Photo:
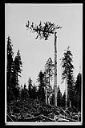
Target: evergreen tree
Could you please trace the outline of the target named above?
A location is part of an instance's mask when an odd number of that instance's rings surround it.
[[[26,84],[24,84],[24,87],[21,91],[21,99],[23,100],[27,100],[29,96],[28,91],[26,88]]]
[[[64,57],[62,59],[62,66],[63,70],[62,77],[63,81],[65,78],[66,82],[66,108],[68,104],[72,105],[74,92],[74,85],[73,87],[74,83],[73,74],[73,69],[74,67],[72,63],[72,54],[70,50],[69,51],[69,47],[68,47],[66,52],[64,53]]]
[[[54,97],[55,99],[54,94],[53,92],[51,99],[51,104],[54,105]],[[54,90],[53,91],[54,93]]]
[[[12,78],[12,88],[14,95],[16,99],[16,101],[19,96],[19,77],[21,77],[20,72],[21,74],[21,69],[22,65],[21,56],[19,50],[18,50],[17,54],[14,59],[13,63],[13,67]]]
[[[37,90],[35,84],[32,88],[32,98],[35,99],[37,98]]]
[[[53,66],[53,63],[51,58],[49,58],[46,63],[45,68],[45,70],[47,82],[46,84],[49,84],[50,87],[50,81],[52,77],[53,73],[53,68],[52,70]]]
[[[45,66],[44,78],[45,86],[45,101],[47,105],[48,101],[48,91],[46,90],[50,90],[51,86],[51,84],[50,84],[52,79],[53,71],[53,63],[51,58],[49,58],[46,63]]]
[[[61,104],[61,105],[64,109],[65,108],[66,102],[66,95],[65,91],[62,97]]]
[[[30,98],[32,97],[32,82],[31,78],[29,78],[28,83],[28,90]]]
[[[78,73],[76,82],[75,83],[75,94],[74,97],[75,95],[74,100],[75,107],[79,110],[81,110],[81,73]]]
[[[62,102],[61,104],[62,100],[62,94],[60,90],[59,85],[58,87],[57,98],[57,102],[58,106],[61,106]]]
[[[79,93],[81,96],[81,73],[80,73],[77,75],[77,79],[75,85],[76,93]]]
[[[41,101],[45,101],[45,97],[44,86],[45,88],[44,79],[44,74],[41,70],[39,73],[38,79],[39,85],[38,93],[38,97]]]
[[[13,60],[13,53],[14,55],[13,51],[13,47],[12,49],[13,45],[11,44],[11,40],[9,36],[8,38],[7,43],[7,84],[8,88],[11,84],[10,82],[11,82],[12,68]]]
[[[19,50],[18,51],[16,57],[15,55],[14,64],[14,72],[15,80],[15,84],[18,88],[19,83],[18,76],[20,76],[21,78],[20,72],[21,74],[21,69],[22,65],[21,56]]]
[[[14,98],[12,90],[12,79],[13,65],[13,53],[14,55],[13,50],[13,45],[12,45],[10,37],[8,37],[7,42],[7,101],[9,101]]]

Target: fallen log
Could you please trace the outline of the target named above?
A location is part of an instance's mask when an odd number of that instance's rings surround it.
[[[30,117],[25,117],[24,119],[22,118],[18,121],[29,121],[33,122],[36,121],[41,120],[40,116],[34,117],[33,115]]]
[[[77,122],[77,120],[75,120],[66,116],[60,114],[59,117],[60,118],[62,118],[68,120],[72,122]]]
[[[55,121],[56,120],[43,115],[40,116],[51,121]]]
[[[61,122],[68,122],[70,121],[64,118],[58,118],[58,120],[56,121]]]
[[[15,122],[13,120],[7,112],[7,114],[8,118],[13,122]]]

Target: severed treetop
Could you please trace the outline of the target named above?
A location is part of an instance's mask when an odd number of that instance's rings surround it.
[[[28,24],[27,22],[26,27],[32,31],[32,32],[36,32],[37,33],[36,40],[38,38],[43,39],[43,37],[46,41],[50,35],[55,33],[56,32],[56,28],[57,29],[63,28],[57,25],[56,27],[55,24],[48,21],[43,24],[45,25],[42,25],[41,20],[39,24],[39,25],[34,24],[32,21],[31,25],[28,19]]]

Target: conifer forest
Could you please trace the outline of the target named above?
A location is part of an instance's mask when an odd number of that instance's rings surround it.
[[[62,92],[60,86],[61,85],[58,85],[58,49],[57,47],[59,42],[58,40],[58,36],[57,31],[61,32],[62,34],[62,29],[64,29],[64,26],[56,25],[58,24],[47,20],[46,22],[40,21],[39,23],[35,23],[35,21],[32,22],[29,18],[26,22],[24,27],[27,33],[32,33],[33,38],[40,43],[42,43],[42,39],[46,44],[50,39],[50,37],[53,37],[52,43],[53,45],[53,52],[54,60],[53,58],[49,56],[44,64],[43,69],[40,70],[37,75],[36,82],[37,80],[37,86],[33,81],[31,74],[29,77],[27,81],[27,83],[21,84],[20,84],[19,80],[22,79],[23,65],[23,61],[21,51],[19,48],[15,54],[14,48],[14,44],[13,46],[14,41],[10,35],[6,37],[6,48],[7,46],[6,57],[7,61],[6,68],[6,83],[5,87],[6,91],[6,99],[5,99],[7,104],[6,107],[6,116],[7,122],[44,122],[56,122],[81,122],[82,116],[82,104],[81,106],[82,98],[82,86],[82,72],[78,71],[76,78],[74,76],[74,69],[75,69],[73,61],[73,54],[71,50],[70,45],[65,49],[64,50],[62,57],[60,58],[61,64],[59,65],[61,69],[61,79],[62,83],[65,83],[65,89],[63,93]],[[28,57],[27,58],[28,62],[31,63]],[[28,43],[32,43],[30,42],[28,41]],[[40,55],[42,59],[42,55]],[[32,57],[31,54],[30,57]],[[31,45],[30,48],[31,50]]]

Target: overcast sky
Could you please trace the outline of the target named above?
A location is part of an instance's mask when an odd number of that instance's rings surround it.
[[[23,86],[24,83],[27,83],[29,77],[31,77],[34,83],[36,84],[36,80],[40,70],[44,71],[44,66],[48,58],[51,57],[54,62],[54,35],[50,36],[48,40],[46,42],[44,39],[40,40],[39,39],[35,39],[36,35],[28,31],[26,27],[25,26],[28,20],[37,24],[38,24],[41,20],[43,24],[45,21],[49,21],[58,25],[62,26],[62,29],[57,31],[57,38],[58,36],[57,45],[57,49],[58,55],[57,59],[58,63],[58,85],[61,85],[61,89],[64,90],[64,84],[65,83],[61,84],[61,74],[62,72],[60,62],[64,52],[64,49],[65,51],[69,45],[73,55],[74,75],[75,79],[79,71],[81,67],[82,69],[82,4],[5,4],[5,35],[6,41],[5,45],[7,42],[7,37],[10,36],[12,41],[13,47],[13,48],[15,55],[19,48],[21,54],[21,58],[23,63],[22,79],[21,77],[20,82]]]

